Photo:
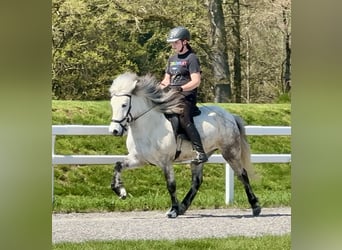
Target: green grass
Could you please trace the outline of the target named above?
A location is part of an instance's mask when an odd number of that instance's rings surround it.
[[[120,211],[143,210],[167,210],[170,205],[169,195],[166,188],[166,184],[161,171],[158,167],[148,166],[123,172],[123,178],[128,194],[127,200],[120,200],[113,193],[110,188],[113,167],[108,165],[77,166],[73,165],[59,165],[54,167],[54,203],[53,208],[54,212]],[[254,164],[258,178],[251,180],[252,186],[263,207],[290,206],[291,198],[291,164]],[[52,101],[52,118],[53,124],[80,124],[103,125],[109,124],[111,111],[107,101],[92,102],[72,101]],[[55,145],[55,153],[60,154],[127,154],[125,143],[125,137],[120,138],[109,136],[58,136]],[[290,125],[291,108],[289,104],[213,104],[219,105],[233,113],[238,114],[244,119],[247,125],[263,125],[286,126]],[[224,201],[225,193],[225,167],[221,164],[206,164],[204,171],[204,181],[198,193],[190,208],[219,208],[227,207]],[[291,138],[286,136],[249,136],[248,139],[251,145],[252,153],[291,153]],[[191,174],[188,165],[175,165],[178,198],[181,200],[190,187]],[[243,188],[239,181],[235,179],[234,203],[228,207],[248,208],[249,205]]]
[[[92,250],[96,249],[107,250],[113,250],[118,249],[123,250],[127,249],[128,250],[137,249],[141,250],[160,249],[167,250],[176,249],[183,250],[187,249],[206,250],[219,250],[223,249],[238,250],[255,250],[259,249],[276,250],[280,250],[291,249],[291,239],[290,235],[285,235],[283,236],[275,236],[253,237],[241,237],[217,238],[186,240],[129,240],[99,241],[94,241],[82,243],[64,243],[54,244],[52,249],[57,250],[62,250],[66,249],[73,250]]]

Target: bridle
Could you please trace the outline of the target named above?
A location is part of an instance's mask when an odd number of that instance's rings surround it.
[[[133,120],[133,116],[131,114],[131,95],[127,94],[114,94],[114,96],[118,96],[118,97],[122,96],[126,96],[129,97],[129,107],[125,116],[120,120],[112,119],[111,122],[118,123],[124,131],[127,131],[127,124],[131,121]],[[123,126],[122,122],[123,122],[126,121],[126,122]]]
[[[111,122],[118,123],[124,131],[127,131],[127,124],[131,123],[135,121],[150,111],[155,107],[155,105],[135,117],[132,116],[131,111],[132,105],[131,103],[132,95],[128,94],[113,94],[113,96],[118,96],[116,97],[125,96],[129,97],[129,106],[126,115],[120,120],[112,119]],[[127,122],[125,124],[121,124],[125,121]]]

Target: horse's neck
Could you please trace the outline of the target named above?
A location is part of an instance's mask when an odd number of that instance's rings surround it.
[[[137,118],[130,128],[139,133],[144,134],[144,136],[149,135],[148,131],[156,131],[154,130],[162,131],[163,129],[168,130],[170,129],[165,124],[167,121],[164,114],[155,110],[153,106],[149,105],[147,101],[143,98],[139,97],[135,97],[132,101],[132,109],[133,117]]]

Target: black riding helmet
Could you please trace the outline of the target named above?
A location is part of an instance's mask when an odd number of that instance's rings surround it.
[[[170,31],[167,38],[167,42],[174,42],[178,40],[185,40],[190,41],[190,34],[189,30],[184,27],[180,26],[176,27],[171,30]]]

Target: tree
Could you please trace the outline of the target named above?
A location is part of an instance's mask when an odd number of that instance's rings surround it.
[[[229,69],[227,49],[226,35],[224,19],[223,11],[222,6],[222,0],[208,0],[208,9],[210,24],[209,47],[211,48],[210,55],[211,62],[212,67],[213,77],[215,81],[215,102],[231,102],[231,96],[230,73]]]
[[[290,67],[285,67],[289,64],[290,56],[284,57],[286,45],[285,46],[286,37],[288,42],[287,46],[290,52],[290,22],[290,0],[240,0],[240,13],[239,17],[240,27],[240,49],[241,77],[242,81],[241,88],[241,92],[242,102],[270,102],[275,100],[284,93],[283,80],[285,74],[290,77]],[[235,26],[234,15],[229,11],[231,18],[230,27],[233,32]],[[283,6],[286,6],[287,22],[285,27],[283,16]],[[230,47],[235,48],[235,43]],[[232,38],[234,36],[232,31]]]
[[[233,63],[234,67],[234,78],[233,76],[234,82],[234,101],[238,103],[241,103],[242,86],[241,65],[241,42],[240,21],[240,1],[238,0],[233,0],[232,5],[231,3],[230,7],[232,18],[234,23],[232,27],[232,32],[234,41],[234,45],[233,49],[234,59]]]
[[[191,44],[200,60],[202,72],[202,82],[199,88],[198,102],[254,102],[263,103],[276,101],[281,94],[286,93],[291,90],[291,29],[290,0],[234,0],[230,1],[214,0],[192,0],[176,5],[164,0],[118,0],[114,1],[104,0],[52,0],[52,91],[53,99],[108,100],[108,89],[115,76],[126,71],[132,71],[140,74],[153,73],[158,79],[163,77],[167,58],[173,52],[165,40],[170,28],[180,25],[187,27],[191,33]]]
[[[283,0],[282,2],[281,0],[281,5],[283,20],[283,25],[279,27],[283,34],[284,38],[285,57],[282,69],[283,89],[284,93],[289,93],[291,88],[291,28],[290,24],[291,20],[290,5],[290,0]]]

